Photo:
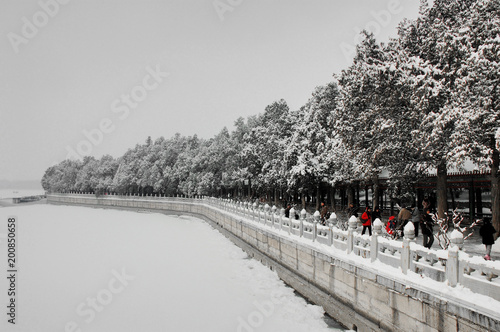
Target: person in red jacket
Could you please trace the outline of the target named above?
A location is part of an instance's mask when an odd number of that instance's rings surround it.
[[[365,212],[362,214],[361,219],[363,226],[362,234],[363,236],[366,230],[367,229],[368,229],[370,237],[372,235],[371,218],[371,209],[370,207],[366,207]]]
[[[394,238],[395,232],[394,233],[395,228],[395,224],[396,224],[394,220],[395,220],[395,216],[390,216],[386,225],[386,230],[387,234]]]

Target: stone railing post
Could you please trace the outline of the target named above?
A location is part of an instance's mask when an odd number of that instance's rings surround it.
[[[292,229],[293,229],[292,225],[293,221],[295,218],[295,209],[293,208],[291,208],[289,212],[289,234],[292,234]]]
[[[357,228],[357,219],[355,216],[351,216],[348,222],[349,226],[348,228],[347,245],[347,254],[349,254],[353,251],[354,247],[354,233]]]
[[[283,224],[283,220],[285,213],[285,209],[283,208],[280,209],[279,224],[279,229],[281,232]]]
[[[328,242],[331,247],[333,244],[333,227],[334,225],[332,221],[329,221],[328,225],[329,229],[328,236]]]
[[[377,259],[378,255],[378,238],[382,231],[383,224],[379,218],[376,218],[373,224],[373,229],[374,227],[372,238],[371,236],[370,253],[371,262],[373,262]]]
[[[313,216],[314,217],[313,222],[313,242],[316,241],[317,237],[317,226],[320,220],[320,212],[318,211],[316,211]]]
[[[460,276],[459,263],[459,254],[461,249],[463,248],[464,240],[463,234],[459,231],[455,229],[452,232],[450,236],[451,238],[451,243],[448,249],[448,257],[446,265],[446,275],[448,282],[450,286],[454,287],[458,284]]]
[[[450,248],[448,248],[448,258],[446,264],[446,275],[448,282],[450,286],[454,287],[457,285],[459,278],[459,253],[460,249],[456,246],[450,246]]]
[[[463,233],[462,233],[456,229],[454,229],[450,235],[450,238],[451,246],[457,247],[460,250],[462,250],[464,243],[464,238]]]
[[[271,209],[271,219],[272,227],[274,227],[275,221],[275,217],[277,209],[277,208],[274,204],[273,207]]]
[[[415,231],[414,226],[412,222],[408,222],[404,228],[404,236],[402,249],[401,256],[401,268],[403,273],[406,274],[410,268],[411,264],[411,253],[410,246],[411,242],[414,242],[415,236]]]
[[[337,223],[337,217],[335,213],[336,212],[332,212],[330,215],[328,222],[334,224],[332,225],[336,225]]]
[[[254,202],[252,206],[252,220],[256,220],[255,219],[257,212],[257,203]]]
[[[268,217],[270,212],[270,206],[266,203],[264,207],[264,224],[267,224]]]
[[[304,221],[306,220],[307,212],[305,209],[302,209],[300,213],[300,219]]]
[[[337,223],[338,221],[335,212],[332,212],[330,215],[328,222],[329,230],[329,240],[330,246],[333,245],[333,227],[338,224]]]

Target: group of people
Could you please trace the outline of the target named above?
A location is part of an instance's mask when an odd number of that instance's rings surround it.
[[[423,246],[430,249],[434,241],[433,230],[434,222],[432,216],[432,211],[428,201],[424,199],[423,206],[424,215],[421,215],[419,209],[415,206],[402,208],[397,217],[391,215],[388,219],[385,230],[393,238],[398,238],[404,236],[404,229],[407,223],[411,221],[413,224],[415,231],[415,236],[418,237],[419,233],[419,229],[421,229],[423,237]],[[366,207],[360,218],[363,226],[362,235],[364,235],[367,229],[370,236],[372,235],[372,221],[378,218],[381,219],[381,211],[377,207],[373,213],[371,207]],[[352,203],[348,209],[348,214],[358,216],[352,211],[355,211],[353,204]]]
[[[401,208],[397,216],[390,216],[385,228],[386,232],[394,239],[404,236],[404,229],[408,222],[412,222],[415,230],[415,237],[419,237],[419,230],[421,230],[423,241],[423,246],[430,249],[434,242],[433,227],[434,223],[431,205],[428,199],[422,200],[423,213],[421,214],[417,206],[407,207]],[[486,254],[483,259],[490,260],[492,247],[494,243],[494,236],[496,232],[495,228],[493,227],[489,218],[485,218],[482,226],[479,231],[483,243],[486,247]],[[363,228],[361,234],[364,235],[367,230],[370,237],[372,234],[372,222],[378,218],[382,220],[382,213],[378,207],[373,211],[368,205],[360,216]],[[327,205],[322,201],[320,215],[320,221],[324,226],[330,215]],[[352,216],[358,217],[358,209],[351,202],[346,210],[348,219]],[[288,203],[285,212],[285,216],[289,218],[291,206]],[[298,214],[294,217],[298,219]]]
[[[421,214],[417,206],[407,207],[401,208],[399,212],[396,220],[395,216],[390,216],[387,228],[389,234],[396,238],[404,236],[404,229],[408,222],[413,222],[415,238],[419,236],[419,230],[421,230],[423,241],[423,246],[427,248],[431,248],[434,242],[433,229],[434,221],[432,217],[432,210],[428,201],[424,200],[423,203],[423,214]]]
[[[430,249],[434,242],[433,226],[434,226],[433,212],[430,203],[428,199],[424,199],[422,203],[422,215],[417,206],[407,207],[402,207],[397,216],[389,216],[385,231],[393,238],[404,237],[404,229],[408,222],[412,222],[415,230],[415,237],[419,237],[419,229],[421,230],[423,241],[423,246]],[[484,257],[485,260],[491,260],[491,252],[494,241],[494,236],[496,232],[495,228],[493,227],[489,218],[485,218],[479,232],[482,238],[482,242],[486,247],[486,254]],[[366,207],[360,218],[363,226],[362,233],[363,236],[368,229],[368,234],[372,236],[372,221],[377,218],[381,218],[381,211],[377,207],[373,213],[371,207]],[[353,215],[357,217],[357,209],[351,203],[347,210],[348,218]]]
[[[326,223],[330,216],[330,213],[327,206],[324,202],[321,203],[320,222],[322,225],[326,225]],[[290,218],[290,211],[292,207],[290,203],[286,204],[285,212],[285,216],[286,218]],[[299,216],[296,212],[294,217],[293,215],[292,218],[299,219]]]

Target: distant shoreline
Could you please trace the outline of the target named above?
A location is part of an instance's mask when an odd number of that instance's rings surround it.
[[[4,207],[21,206],[31,205],[38,204],[46,204],[46,198],[43,198],[39,200],[30,202],[16,203],[18,204],[13,203],[12,198],[3,198],[5,199],[0,199],[0,208]]]

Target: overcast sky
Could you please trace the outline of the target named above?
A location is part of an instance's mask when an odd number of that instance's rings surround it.
[[[69,157],[110,154],[116,157],[147,138],[172,137],[176,132],[188,136],[196,134],[203,138],[213,137],[225,126],[232,130],[235,119],[261,113],[267,105],[282,98],[286,100],[291,109],[297,109],[305,103],[316,86],[326,84],[352,61],[352,50],[357,42],[358,33],[363,27],[373,32],[380,42],[396,35],[396,27],[403,18],[417,18],[419,1],[393,0],[172,0],[1,0],[0,8],[0,180],[23,180],[40,179],[48,167]]]

